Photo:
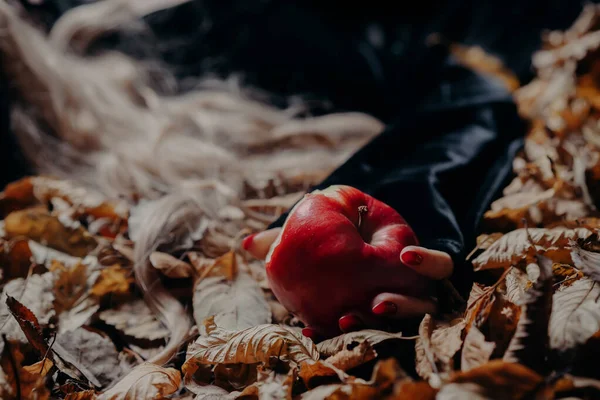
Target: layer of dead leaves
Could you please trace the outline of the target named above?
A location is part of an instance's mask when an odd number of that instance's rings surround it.
[[[514,161],[516,177],[485,215],[483,233],[469,258],[478,274],[467,301],[447,315],[425,315],[413,336],[366,329],[317,343],[302,336],[299,323],[278,304],[268,289],[263,266],[239,250],[239,238],[246,232],[260,230],[298,199],[297,187],[269,182],[263,187],[247,186],[248,197],[238,205],[218,212],[224,223],[208,225],[183,248],[149,255],[150,263],[178,299],[185,304],[196,325],[176,357],[163,367],[146,362],[163,347],[170,333],[152,313],[134,284],[133,258],[135,246],[135,211],[64,181],[46,177],[29,177],[8,186],[0,196],[0,335],[0,399],[212,399],[451,399],[600,398],[600,370],[596,365],[600,350],[600,216],[597,211],[600,195],[600,9],[589,5],[569,31],[547,33],[543,49],[533,57],[539,78],[514,92],[522,115],[532,122],[524,150]],[[502,76],[512,90],[517,84],[497,62],[475,51],[457,47],[454,52],[466,63],[486,73]]]

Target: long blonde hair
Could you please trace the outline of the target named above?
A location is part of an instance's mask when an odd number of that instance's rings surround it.
[[[135,276],[148,304],[171,331],[169,345],[151,361],[158,363],[167,362],[189,330],[191,323],[182,305],[160,284],[156,271],[149,266],[148,257],[160,244],[177,245],[202,222],[217,227],[223,223],[226,237],[233,237],[242,225],[225,224],[222,210],[249,199],[249,187],[259,190],[268,186],[276,189],[262,192],[262,197],[283,195],[319,181],[383,128],[380,121],[361,113],[332,114],[313,118],[298,118],[302,106],[280,109],[256,100],[234,80],[199,79],[193,91],[171,95],[161,94],[156,87],[156,71],[160,70],[161,82],[178,83],[167,68],[158,68],[160,60],[138,61],[124,54],[108,50],[94,57],[82,55],[95,38],[109,30],[126,29],[126,24],[142,25],[141,16],[181,4],[190,0],[105,0],[72,9],[60,18],[48,34],[28,23],[26,13],[16,5],[0,0],[0,46],[4,68],[14,90],[11,113],[12,128],[26,157],[39,172],[79,181],[100,190],[108,196],[127,198],[134,204],[140,197],[148,200],[136,216],[141,223],[135,238]]]

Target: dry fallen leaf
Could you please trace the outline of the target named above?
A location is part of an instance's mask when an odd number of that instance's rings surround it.
[[[100,275],[89,293],[94,296],[101,297],[108,294],[119,295],[130,295],[130,287],[134,280],[130,269],[126,269],[118,265],[115,265],[110,267],[105,268],[100,271]]]
[[[331,385],[323,385],[304,393],[300,397],[301,400],[331,400],[354,399],[365,399],[374,398],[377,394],[377,389],[371,386],[363,384],[333,384]]]
[[[127,400],[150,399],[162,399],[174,393],[178,390],[181,383],[181,376],[178,370],[171,368],[165,368],[149,363],[145,363],[136,367],[109,390],[98,396],[98,400]]]
[[[362,343],[367,343],[370,347],[374,347],[379,344],[384,342],[398,340],[407,340],[407,338],[402,336],[402,333],[393,333],[382,331],[366,329],[359,331],[347,333],[321,342],[316,346],[320,354],[325,357],[331,357],[344,350],[350,350],[354,347]]]
[[[469,330],[465,338],[461,354],[461,371],[467,371],[480,366],[488,362],[495,348],[495,343],[486,341],[484,336],[477,328],[473,326]]]
[[[230,331],[219,328],[212,328],[207,336],[200,336],[194,343],[189,346],[186,359],[182,369],[185,376],[192,376],[200,365],[225,363],[226,364],[236,364],[240,363],[249,364],[262,363],[268,365],[277,360],[299,364],[309,360],[318,360],[319,354],[313,342],[304,336],[297,330],[293,328],[279,325],[261,325],[240,331]]]
[[[201,326],[203,319],[214,315],[215,323],[220,327],[230,330],[240,330],[271,322],[271,315],[270,308],[257,282],[244,271],[238,271],[230,281],[224,276],[214,276],[206,277],[199,281],[194,289],[193,301],[194,317],[197,324]]]
[[[600,286],[590,279],[585,278],[575,281],[572,285],[561,288],[554,293],[553,300],[553,312],[550,318],[550,327],[549,331],[551,348],[564,351],[584,342],[600,329],[600,305],[598,301],[600,294]]]
[[[74,331],[63,333],[57,337],[56,342],[60,345],[73,356],[79,365],[83,365],[89,372],[93,374],[104,387],[109,385],[117,379],[123,374],[119,361],[119,354],[116,349],[110,338],[101,336],[100,334],[81,328],[80,328]]]
[[[12,238],[22,236],[73,256],[80,257],[84,257],[97,247],[97,241],[79,225],[66,226],[57,218],[48,214],[45,210],[35,209],[27,209],[29,210],[16,211],[8,215],[4,220],[5,226],[5,230],[7,237]]]
[[[545,371],[547,366],[545,358],[548,348],[549,333],[548,332],[552,309],[552,287],[553,283],[552,262],[543,256],[537,256],[540,276],[530,289],[525,292],[519,320],[514,334],[503,357],[505,362],[518,362],[538,372]]]
[[[419,328],[419,337],[416,343],[416,369],[419,375],[424,379],[428,380],[432,374],[446,374],[453,369],[453,358],[463,344],[462,338],[462,334],[467,322],[463,319],[453,325],[435,322],[429,313],[424,318]]]
[[[87,391],[83,391],[74,393],[70,393],[66,395],[65,400],[96,400],[97,398],[95,391],[91,390],[85,390]]]
[[[37,318],[33,312],[13,297],[7,296],[6,303],[12,315],[17,322],[29,342],[38,352],[41,357],[47,354],[49,348],[44,337],[42,330]]]
[[[191,265],[166,253],[158,252],[153,252],[150,256],[150,262],[152,266],[160,271],[166,276],[172,278],[188,278],[194,275],[195,271]]]
[[[338,377],[340,381],[345,382],[350,378],[345,372],[377,358],[377,354],[368,342],[365,341],[351,348],[347,348],[335,354],[323,361],[306,361],[301,364],[299,375],[308,388],[313,388],[326,381],[331,377]]]
[[[585,237],[592,233],[587,229],[583,228],[570,229],[558,228],[548,229],[536,228],[526,229],[518,229],[506,234],[494,243],[483,253],[472,261],[476,271],[497,268],[506,268],[526,261],[528,258],[533,259],[535,255],[540,252],[549,258],[556,262],[570,263],[569,240]],[[535,248],[530,244],[529,237],[534,242]]]
[[[30,310],[37,318],[40,324],[47,325],[55,314],[53,307],[54,294],[52,294],[53,284],[53,274],[49,272],[42,275],[33,275],[26,279],[16,279],[8,283],[4,288],[2,295],[2,299],[12,296]],[[7,335],[8,339],[17,340],[23,343],[27,341],[17,322],[10,313],[5,301],[0,301],[0,330]]]
[[[600,253],[598,253],[586,250],[580,247],[576,242],[571,242],[571,255],[574,265],[578,268],[585,274],[595,281],[600,283]]]
[[[18,349],[5,342],[0,359],[0,365],[4,374],[0,388],[0,395],[2,399],[11,400],[31,399],[32,400],[46,400],[50,398],[50,392],[46,387],[44,378],[53,365],[50,361],[37,363],[27,367],[21,367],[25,357]]]
[[[71,309],[77,302],[88,290],[88,281],[87,266],[81,263],[71,266],[66,266],[58,261],[54,261],[51,265],[50,270],[55,274],[54,291],[55,298],[54,303],[55,310],[59,314],[64,311]]]
[[[9,241],[0,240],[0,264],[2,267],[2,281],[9,281],[16,278],[25,278],[29,273],[31,268],[35,265],[33,261],[33,255],[29,246],[28,240],[21,238],[17,238]],[[34,270],[33,272],[42,272]]]
[[[169,332],[155,316],[143,300],[137,299],[132,302],[122,304],[116,308],[103,311],[99,313],[99,318],[107,324],[113,326],[124,334],[133,338],[153,341],[165,339],[169,336]]]
[[[482,388],[481,394],[486,398],[497,399],[520,399],[525,397],[538,387],[538,385],[542,383],[543,379],[540,375],[519,364],[513,363],[508,363],[498,360],[494,360],[469,371],[458,373],[451,378],[452,383],[464,384],[467,383],[475,384]]]

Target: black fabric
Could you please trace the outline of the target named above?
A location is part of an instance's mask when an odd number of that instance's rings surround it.
[[[525,125],[518,117],[511,97],[494,79],[481,77],[449,60],[444,63],[443,74],[436,89],[428,99],[417,107],[406,107],[398,111],[396,118],[389,123],[385,131],[336,170],[323,182],[312,189],[322,189],[333,184],[351,185],[385,202],[397,210],[414,229],[423,246],[447,252],[453,257],[456,267],[453,283],[463,293],[470,289],[470,268],[464,266],[464,252],[474,243],[478,224],[489,205],[510,179],[512,160],[521,146]],[[270,227],[281,226],[286,217],[286,213]]]

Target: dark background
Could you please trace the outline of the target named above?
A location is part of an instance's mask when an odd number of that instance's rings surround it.
[[[438,32],[448,40],[479,45],[499,56],[525,83],[533,77],[530,61],[531,55],[540,45],[540,35],[544,29],[566,29],[576,18],[585,2],[574,0],[487,0],[394,2],[378,0],[364,2],[267,0],[198,0],[172,9],[156,13],[145,18],[151,29],[141,33],[113,33],[102,38],[92,47],[91,52],[98,52],[107,47],[118,48],[136,57],[160,59],[174,71],[182,84],[177,90],[186,90],[186,78],[210,75],[224,77],[237,72],[246,85],[263,89],[270,94],[270,102],[285,105],[289,95],[299,94],[316,105],[312,113],[340,110],[358,110],[371,113],[385,121],[389,121],[403,104],[418,101],[425,88],[436,86],[436,61],[424,44],[429,33]],[[0,79],[0,186],[31,172],[20,155],[10,131],[8,81]],[[66,0],[47,0],[36,6],[22,0],[33,18],[49,29],[61,14],[84,1]]]

